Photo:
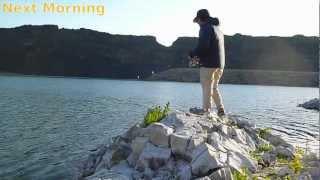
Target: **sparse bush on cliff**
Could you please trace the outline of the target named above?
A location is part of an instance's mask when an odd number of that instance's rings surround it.
[[[167,116],[169,111],[170,111],[169,105],[169,101],[163,108],[163,110],[161,106],[156,106],[148,109],[148,111],[144,118],[144,122],[143,124],[145,127],[153,123],[161,121],[161,120]]]

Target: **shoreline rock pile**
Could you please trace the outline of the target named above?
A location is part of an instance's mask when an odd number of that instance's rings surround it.
[[[90,154],[80,171],[79,179],[84,179],[93,180],[104,179],[104,172],[112,171],[121,174],[124,179],[151,179],[155,180],[174,179],[186,180],[193,179],[202,179],[229,180],[233,179],[233,172],[241,172],[245,169],[252,174],[258,173],[264,167],[274,164],[278,155],[287,159],[294,159],[295,148],[280,137],[267,133],[263,134],[264,138],[259,135],[259,129],[255,128],[253,124],[235,117],[221,118],[214,116],[209,119],[207,116],[193,114],[188,112],[174,111],[161,121],[145,127],[138,123],[131,127],[128,131],[121,135],[114,137],[112,143],[98,148],[94,153]],[[271,150],[262,154],[260,159],[253,158],[251,154],[263,145],[270,145]],[[280,168],[279,172],[281,176],[286,176],[290,171],[286,169]]]
[[[319,112],[320,108],[320,102],[318,98],[313,98],[315,99],[311,99],[311,100],[306,102],[302,104],[299,104],[298,107],[302,107],[306,109],[309,109],[318,110]]]

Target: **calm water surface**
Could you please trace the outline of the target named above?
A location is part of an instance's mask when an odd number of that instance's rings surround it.
[[[201,106],[201,94],[200,83],[153,82],[118,80],[60,78],[13,76],[7,76],[1,75],[0,81],[0,179],[71,179],[72,175],[71,165],[78,159],[86,156],[88,152],[99,144],[106,142],[112,137],[123,132],[135,123],[142,120],[147,108],[153,105],[163,105],[169,101],[173,109],[188,110],[190,106]],[[272,127],[274,132],[281,135],[292,143],[318,152],[318,124],[319,116],[318,112],[297,107],[297,104],[319,96],[317,88],[237,85],[220,85],[221,90],[226,108],[229,113],[239,115],[243,118],[256,123],[257,126]]]

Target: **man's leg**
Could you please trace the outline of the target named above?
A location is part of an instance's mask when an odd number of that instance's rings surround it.
[[[218,68],[216,69],[215,69],[213,77],[212,94],[212,96],[218,110],[218,112],[223,111],[224,114],[224,106],[222,102],[222,100],[218,87],[219,82],[221,77],[223,73],[223,69],[219,68]]]
[[[213,81],[212,78],[214,70],[213,68],[209,68],[201,67],[200,70],[200,80],[202,88],[202,103],[203,103],[202,107],[204,111],[210,111],[212,106],[211,95],[211,89]]]

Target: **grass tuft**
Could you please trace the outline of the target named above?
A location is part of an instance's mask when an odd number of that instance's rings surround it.
[[[154,106],[156,107],[149,108],[144,118],[144,121],[143,126],[146,127],[151,124],[157,122],[161,121],[161,120],[167,116],[170,110],[169,105],[169,101],[163,108],[159,106]]]

